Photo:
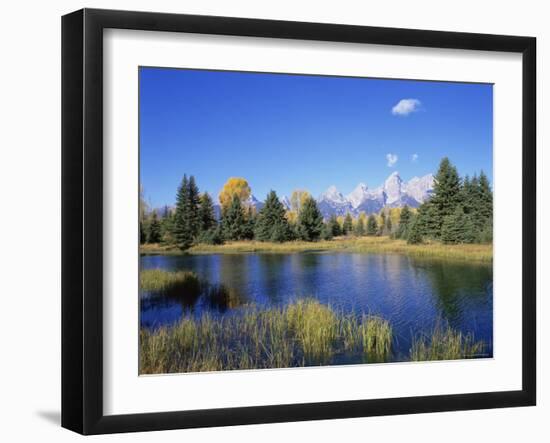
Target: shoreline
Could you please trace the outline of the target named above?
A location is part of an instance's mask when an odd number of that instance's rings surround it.
[[[449,245],[438,242],[430,242],[412,245],[403,240],[392,239],[384,235],[384,237],[342,237],[331,240],[314,242],[294,241],[279,243],[254,241],[250,240],[228,242],[221,245],[198,244],[186,251],[182,251],[174,247],[160,244],[150,244],[140,245],[139,249],[140,255],[177,255],[226,254],[271,253],[302,253],[325,252],[374,253],[398,254],[416,257],[433,258],[491,264],[493,259],[493,244],[461,244]]]

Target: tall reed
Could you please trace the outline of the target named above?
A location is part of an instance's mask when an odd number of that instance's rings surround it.
[[[438,323],[429,336],[423,335],[413,337],[412,346],[410,352],[411,360],[416,361],[439,360],[450,360],[472,358],[483,356],[485,345],[483,341],[476,341],[473,334],[464,334],[451,328],[449,325],[442,325]]]
[[[158,373],[210,371],[225,369],[277,368],[311,365],[329,364],[335,356],[344,354],[351,349],[364,353],[366,361],[384,361],[389,358],[391,350],[392,330],[388,322],[376,316],[365,316],[360,319],[351,314],[344,314],[314,300],[306,299],[297,301],[285,307],[264,309],[249,306],[227,316],[214,317],[206,314],[199,318],[186,316],[174,326],[164,327],[154,331],[142,329],[140,335],[140,373]]]

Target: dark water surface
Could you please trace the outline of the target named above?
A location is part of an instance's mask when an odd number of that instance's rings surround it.
[[[203,279],[213,284],[222,284],[231,291],[230,301],[223,304],[217,304],[201,296],[181,301],[155,299],[142,294],[140,313],[141,327],[153,328],[173,323],[185,312],[198,316],[207,310],[215,315],[229,315],[245,303],[253,303],[260,306],[282,306],[298,298],[309,297],[347,312],[377,314],[389,320],[392,324],[395,340],[393,347],[396,356],[407,354],[410,347],[412,335],[430,331],[439,320],[448,321],[450,326],[465,333],[474,333],[476,339],[485,340],[487,356],[492,356],[493,326],[492,266],[413,258],[401,255],[386,255],[350,253],[299,253],[295,254],[224,254],[176,256],[150,255],[141,257],[141,269],[186,270],[195,272]]]

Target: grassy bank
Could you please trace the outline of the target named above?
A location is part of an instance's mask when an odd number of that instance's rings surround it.
[[[152,269],[148,270],[140,270],[140,289],[146,291],[150,291],[162,294],[168,293],[176,290],[195,292],[200,290],[200,282],[198,277],[195,273],[188,271],[184,271],[170,272],[158,269]]]
[[[413,361],[446,360],[463,359],[483,355],[485,344],[481,341],[476,341],[471,333],[465,335],[458,331],[454,330],[448,326],[437,325],[431,333],[427,336],[425,335],[414,338],[410,354]]]
[[[353,252],[370,253],[391,253],[404,254],[417,257],[435,258],[481,262],[488,263],[492,262],[493,252],[492,244],[468,244],[446,245],[438,242],[434,242],[414,245],[408,244],[403,240],[397,240],[384,236],[382,237],[366,237],[338,238],[328,241],[309,242],[295,241],[280,243],[249,241],[228,242],[222,245],[212,245],[200,244],[193,247],[187,252],[193,254],[220,253],[289,253],[315,251]],[[140,252],[146,254],[182,254],[177,248],[156,244],[150,245],[141,245]]]
[[[161,328],[154,331],[144,329],[140,330],[140,374],[150,374],[209,371],[239,369],[285,368],[328,364],[338,357],[350,353],[363,356],[362,362],[387,362],[391,356],[393,337],[391,324],[381,317],[369,315],[358,317],[337,311],[314,300],[297,300],[284,308],[273,308],[262,310],[252,307],[245,308],[234,316],[214,317],[206,313],[199,319],[185,317],[174,326]],[[477,356],[483,348],[483,344],[448,328],[435,330],[433,335],[416,339],[410,353],[410,360],[427,360],[469,358]]]
[[[250,307],[233,316],[215,318],[207,314],[196,320],[187,316],[174,326],[162,328],[155,331],[141,330],[140,335],[140,373],[146,374],[207,371],[238,369],[279,368],[326,364],[335,356],[349,351],[362,352],[366,361],[385,361],[390,356],[392,337],[391,327],[387,321],[378,317],[364,315],[360,321],[353,316],[340,313],[314,300],[301,300],[282,308],[260,310]]]

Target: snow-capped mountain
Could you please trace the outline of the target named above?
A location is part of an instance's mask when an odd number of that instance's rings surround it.
[[[407,182],[403,181],[398,172],[394,172],[377,188],[371,189],[364,183],[359,183],[352,192],[345,196],[334,186],[330,186],[325,192],[318,197],[317,204],[320,211],[325,219],[329,218],[333,215],[344,216],[348,213],[357,217],[362,211],[367,214],[378,213],[383,207],[401,207],[405,205],[416,208],[430,197],[433,193],[434,177],[431,173],[421,177],[414,177]],[[259,212],[265,204],[252,194],[245,203]],[[291,207],[289,198],[283,195],[279,199],[287,211]],[[216,217],[220,217],[220,208],[218,203],[214,205]]]
[[[416,177],[412,178],[406,185],[405,192],[416,200],[420,202],[424,201],[432,195],[434,184],[434,176],[430,173],[420,178]]]
[[[318,198],[318,207],[325,218],[335,215],[344,215],[348,212],[355,216],[361,212],[370,213],[378,212],[384,207],[401,207],[405,205],[412,207],[417,207],[432,195],[434,179],[432,173],[422,177],[415,177],[405,183],[401,178],[398,172],[393,172],[382,185],[374,189],[369,189],[365,183],[361,183],[349,194],[345,198],[333,185]]]
[[[352,214],[357,214],[361,212],[369,213],[377,212],[385,206],[385,198],[384,191],[382,187],[370,190],[366,184],[361,183],[346,197],[352,206]]]
[[[349,212],[352,212],[352,204],[339,192],[335,186],[329,187],[325,193],[321,194],[317,200],[317,204],[319,209],[324,217],[329,217],[332,215],[340,216],[338,215],[344,215]]]
[[[397,171],[391,174],[385,181],[383,186],[384,192],[386,196],[386,205],[392,206],[395,204],[399,204],[403,196],[403,192],[402,190],[403,186],[403,182]]]

